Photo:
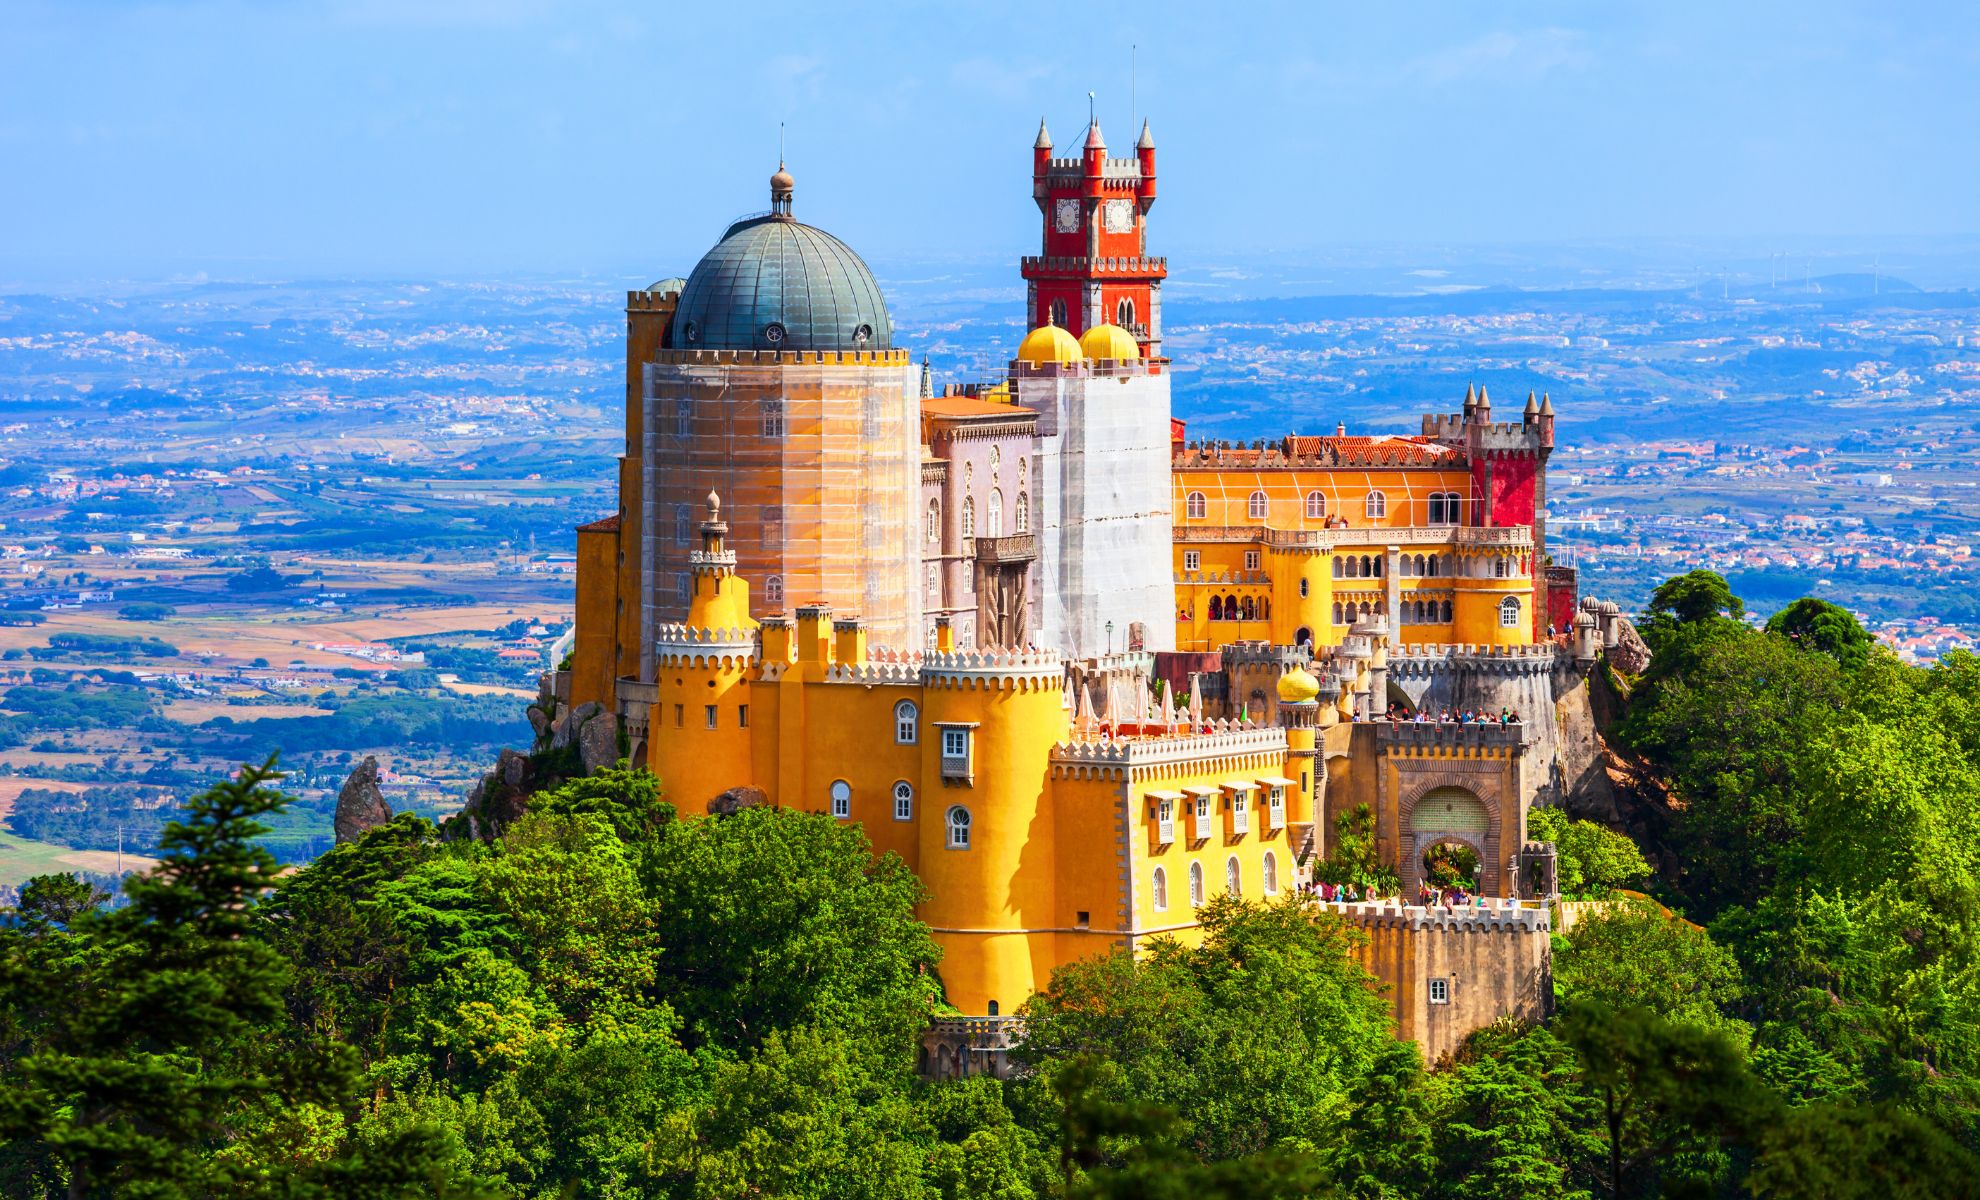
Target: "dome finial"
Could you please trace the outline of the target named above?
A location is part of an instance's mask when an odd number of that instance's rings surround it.
[[[794,177],[788,172],[780,155],[779,167],[770,180],[771,202],[771,215],[789,218],[792,214],[792,205],[794,189]]]

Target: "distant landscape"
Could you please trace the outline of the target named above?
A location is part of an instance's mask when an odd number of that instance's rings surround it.
[[[606,513],[622,438],[623,296],[627,281],[168,283],[0,296],[0,806],[0,887],[55,863],[104,874],[139,865],[176,803],[237,763],[280,749],[298,804],[267,840],[283,859],[301,861],[326,848],[338,786],[357,762],[376,754],[392,805],[433,815],[453,810],[500,747],[529,741],[522,710],[570,622],[573,525]],[[1496,410],[1515,419],[1529,389],[1549,393],[1560,419],[1549,489],[1552,553],[1581,570],[1582,589],[1636,609],[1657,581],[1699,565],[1721,571],[1761,614],[1809,592],[1835,600],[1915,661],[1973,644],[1980,611],[1980,294],[1851,271],[1779,281],[1686,281],[1640,271],[1573,288],[1555,274],[1518,288],[1452,284],[1444,271],[1408,271],[1418,290],[1302,296],[1268,268],[1179,271],[1165,315],[1179,411],[1192,437],[1242,441],[1300,430],[1413,433],[1420,413],[1456,410],[1468,383],[1488,387]],[[887,273],[902,345],[928,357],[938,384],[990,378],[1021,334],[1009,268],[973,264]],[[1254,295],[1223,298],[1234,273]],[[1395,273],[1349,281],[1399,287]]]

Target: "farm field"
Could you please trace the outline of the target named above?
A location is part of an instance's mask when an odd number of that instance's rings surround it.
[[[156,865],[157,859],[129,853],[120,856],[114,851],[78,850],[45,842],[33,841],[0,830],[0,886],[16,887],[35,875],[63,872],[83,871],[100,874],[116,874],[120,864],[124,872],[145,871]]]

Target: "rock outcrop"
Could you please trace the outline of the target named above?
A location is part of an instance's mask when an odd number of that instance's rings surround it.
[[[383,794],[378,781],[379,768],[376,758],[368,755],[348,776],[340,791],[333,823],[336,843],[340,845],[357,839],[370,829],[391,821],[393,813]]]
[[[764,806],[768,804],[767,794],[761,789],[750,785],[741,785],[722,792],[708,802],[707,809],[709,815],[722,816],[731,815],[744,809]]]

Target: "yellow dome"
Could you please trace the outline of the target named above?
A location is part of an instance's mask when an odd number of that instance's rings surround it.
[[[1018,360],[1035,365],[1047,363],[1076,364],[1085,360],[1080,344],[1067,330],[1048,323],[1033,330],[1022,340],[1017,353]]]
[[[1086,358],[1096,360],[1136,361],[1140,358],[1138,343],[1128,331],[1115,324],[1101,324],[1090,329],[1080,338],[1080,346]]]
[[[1287,704],[1313,703],[1319,694],[1320,686],[1318,680],[1303,668],[1296,666],[1281,677],[1277,685],[1277,691],[1280,702]]]

